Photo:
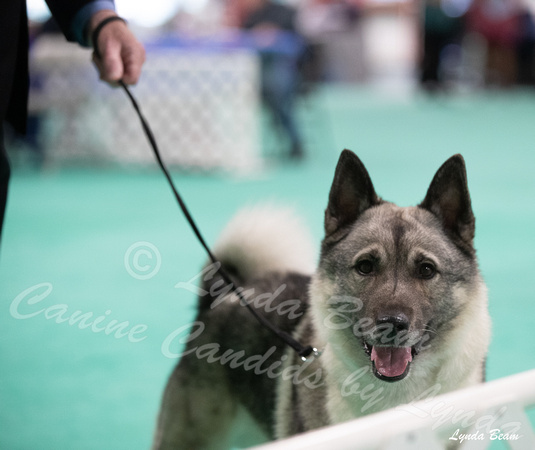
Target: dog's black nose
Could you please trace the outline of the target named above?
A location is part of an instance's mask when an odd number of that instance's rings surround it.
[[[392,326],[391,330],[391,334],[395,335],[402,331],[405,331],[409,329],[409,320],[405,314],[401,313],[394,315],[384,315],[379,317],[376,321],[376,326],[383,326],[387,325]]]

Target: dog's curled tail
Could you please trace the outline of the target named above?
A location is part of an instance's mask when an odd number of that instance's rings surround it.
[[[316,262],[316,251],[308,230],[301,222],[291,209],[277,207],[270,205],[264,205],[245,209],[238,212],[230,222],[221,234],[214,248],[214,253],[221,262],[224,268],[241,283],[246,283],[250,280],[263,276],[271,272],[294,272],[310,275],[314,270]]]

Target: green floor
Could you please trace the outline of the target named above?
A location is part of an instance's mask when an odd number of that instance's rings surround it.
[[[0,265],[1,306],[0,313],[0,449],[148,449],[162,389],[175,361],[162,353],[162,345],[169,334],[194,318],[194,294],[174,286],[196,276],[205,257],[177,208],[163,177],[157,172],[84,169],[33,171],[19,167],[13,176]],[[355,151],[367,165],[379,195],[406,206],[421,201],[435,171],[450,155],[460,152],[466,159],[473,205],[477,218],[476,243],[483,273],[489,287],[494,334],[487,365],[489,380],[535,368],[535,275],[535,92],[498,92],[459,97],[394,96],[361,89],[333,87],[319,90],[301,108],[300,119],[307,138],[309,157],[302,165],[271,164],[264,172],[249,177],[211,176],[175,174],[176,181],[209,242],[213,242],[219,230],[239,207],[259,201],[274,201],[294,206],[309,222],[314,237],[321,239],[323,211],[338,154],[345,146]],[[138,242],[149,242],[159,251],[161,266],[149,279],[128,273],[124,255]],[[79,310],[99,319],[102,328],[112,321],[122,322],[131,335],[120,338],[54,320],[62,309],[64,318]],[[27,294],[17,309],[13,306],[20,293],[39,285],[34,294]],[[30,304],[32,295],[52,290],[40,303]],[[272,153],[278,141],[266,136],[266,150]],[[144,255],[137,261],[143,266],[155,261]]]

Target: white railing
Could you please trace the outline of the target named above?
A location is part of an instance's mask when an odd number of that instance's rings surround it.
[[[535,434],[526,411],[535,407],[535,369],[487,383],[413,403],[351,421],[302,434],[291,438],[256,447],[255,450],[361,450],[365,449],[382,450],[440,450],[459,443],[462,450],[477,450],[486,449],[497,440],[503,442],[501,448],[510,448],[514,450],[535,450]]]

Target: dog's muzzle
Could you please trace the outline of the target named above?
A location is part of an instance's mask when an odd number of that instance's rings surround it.
[[[405,378],[409,373],[411,364],[414,357],[419,353],[419,341],[414,345],[410,345],[415,339],[415,333],[409,332],[409,319],[403,314],[382,316],[376,320],[376,326],[372,332],[369,340],[363,340],[364,348],[366,353],[370,358],[374,375],[382,381],[391,382],[399,381]]]

